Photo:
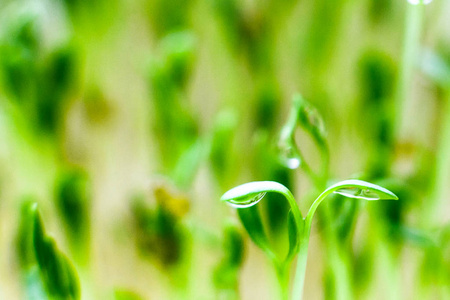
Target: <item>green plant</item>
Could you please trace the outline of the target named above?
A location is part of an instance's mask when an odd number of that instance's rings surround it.
[[[397,196],[388,190],[379,186],[360,180],[344,180],[329,187],[318,196],[311,206],[305,218],[303,218],[300,210],[291,192],[285,187],[277,182],[269,181],[250,182],[236,187],[228,191],[221,197],[221,201],[225,201],[232,206],[238,208],[238,212],[242,222],[249,235],[255,244],[262,249],[273,263],[276,269],[278,277],[280,281],[283,300],[288,298],[288,286],[289,282],[288,273],[290,264],[295,255],[298,254],[297,268],[294,283],[294,287],[292,295],[292,299],[301,299],[302,295],[306,268],[308,246],[313,217],[320,203],[329,195],[333,193],[339,194],[347,197],[368,200],[398,200]],[[288,227],[289,233],[289,250],[285,259],[281,259],[273,252],[266,236],[262,225],[262,221],[257,210],[247,209],[259,203],[268,191],[281,194],[288,200],[291,209],[289,213]]]
[[[19,259],[26,284],[26,290],[27,298],[40,300],[49,299],[59,299],[76,300],[81,298],[79,278],[76,271],[66,255],[61,252],[56,245],[54,239],[46,234],[36,203],[28,201],[22,206],[22,218],[18,238]]]

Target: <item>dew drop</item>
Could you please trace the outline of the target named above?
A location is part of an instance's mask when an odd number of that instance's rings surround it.
[[[300,165],[301,161],[300,157],[293,147],[291,146],[285,146],[280,149],[280,155],[281,161],[287,168],[292,169],[297,169]]]
[[[297,158],[291,158],[286,161],[286,166],[291,169],[296,169],[298,168],[300,164],[300,160]]]
[[[227,200],[227,204],[228,204],[233,207],[238,208],[245,208],[250,207],[257,204],[266,194],[266,192],[262,192],[253,197],[247,198],[249,199],[242,200],[242,198],[234,199]]]
[[[432,2],[434,0],[407,0],[410,4],[415,5],[423,4],[426,5]]]
[[[342,195],[347,197],[354,198],[369,200],[377,200],[381,199],[380,195],[374,191],[370,189],[366,188],[361,188],[355,187],[353,188],[344,188],[334,191],[334,193]]]

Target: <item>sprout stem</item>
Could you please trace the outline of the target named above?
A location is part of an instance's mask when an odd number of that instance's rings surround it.
[[[312,223],[312,219],[318,207],[327,196],[336,191],[340,191],[342,189],[367,189],[376,192],[377,198],[369,198],[368,195],[357,195],[354,197],[368,200],[385,199],[399,199],[391,192],[378,186],[359,180],[346,180],[333,185],[328,188],[318,196],[311,206],[306,216],[304,226],[299,243],[301,247],[299,252],[295,277],[294,281],[293,300],[302,299],[303,290],[306,268],[308,247]],[[350,193],[347,197],[353,197]]]
[[[277,279],[279,284],[280,294],[280,299],[283,300],[288,300],[289,298],[289,268],[287,268],[288,264],[282,264],[282,266],[278,265],[275,266],[276,270]]]
[[[444,119],[441,128],[441,133],[440,144],[436,156],[436,168],[433,182],[431,199],[434,201],[429,206],[426,217],[426,221],[429,222],[436,219],[436,214],[442,213],[437,217],[439,218],[444,217],[445,207],[444,206],[446,199],[446,195],[448,188],[448,179],[450,175],[450,102],[450,87],[448,87],[446,91],[446,98],[444,113]]]
[[[294,287],[292,297],[292,299],[299,300],[303,299],[303,291],[306,269],[307,263],[308,247],[309,241],[312,222],[312,218],[317,208],[322,201],[331,193],[335,190],[339,189],[339,186],[332,186],[319,195],[310,208],[307,215],[305,219],[305,225],[300,239],[300,243],[301,247],[298,256],[297,264],[294,282]]]
[[[413,5],[408,3],[407,7],[402,55],[402,58],[395,98],[396,106],[393,112],[392,117],[395,123],[394,132],[395,136],[399,136],[399,131],[402,121],[401,113],[404,102],[408,99],[413,71],[416,61],[417,53],[422,25],[424,4]]]
[[[302,236],[300,244],[302,245],[299,252],[298,256],[293,288],[292,299],[295,300],[301,300],[303,297],[303,292],[305,276],[306,272],[307,260],[308,251],[309,237],[309,231],[307,231],[305,226]]]

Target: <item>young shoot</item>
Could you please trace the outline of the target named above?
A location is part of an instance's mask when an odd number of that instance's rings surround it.
[[[281,299],[288,299],[288,293],[289,279],[288,274],[290,263],[299,249],[299,244],[298,233],[302,232],[304,221],[300,211],[291,192],[283,185],[279,183],[271,181],[260,181],[247,183],[236,187],[228,191],[221,197],[221,201],[224,201],[233,207],[238,208],[238,213],[242,223],[254,243],[263,250],[275,268],[280,287]],[[290,205],[290,209],[288,221],[289,245],[289,249],[286,257],[280,258],[272,248],[266,233],[264,229],[262,220],[258,210],[254,207],[258,202],[262,200],[267,193],[277,193],[283,195]]]
[[[32,247],[34,248],[29,250],[35,253],[35,258],[42,282],[45,288],[47,294],[50,299],[58,299],[77,300],[81,299],[80,286],[79,278],[75,269],[68,257],[59,250],[53,238],[47,235],[36,204],[30,206],[30,215],[32,226]]]
[[[242,222],[249,235],[255,244],[263,250],[269,258],[274,262],[280,282],[283,299],[288,299],[289,280],[288,276],[290,262],[298,252],[297,267],[293,290],[292,299],[302,299],[303,288],[306,268],[308,245],[312,222],[312,219],[318,207],[327,196],[334,193],[353,198],[367,200],[398,200],[398,197],[390,191],[380,186],[360,180],[346,180],[337,183],[329,187],[318,196],[311,206],[305,218],[303,218],[300,210],[291,192],[284,186],[276,182],[270,181],[261,181],[246,183],[236,187],[226,192],[220,199],[226,202],[233,207],[238,208],[238,212]],[[256,210],[250,211],[253,207],[264,198],[265,194],[270,192],[281,193],[288,200],[291,210],[288,224],[289,234],[289,253],[284,261],[280,261],[273,253],[263,229],[262,222]]]
[[[300,166],[306,174],[312,179],[317,186],[323,186],[321,183],[326,181],[329,159],[328,146],[326,138],[326,132],[324,122],[320,114],[315,107],[305,100],[300,94],[296,94],[293,98],[292,107],[287,121],[281,130],[278,145],[281,162],[287,167],[291,169],[296,169]],[[305,159],[302,153],[296,143],[295,136],[297,127],[302,128],[312,139],[316,145],[321,155],[322,166],[319,173],[313,171]]]

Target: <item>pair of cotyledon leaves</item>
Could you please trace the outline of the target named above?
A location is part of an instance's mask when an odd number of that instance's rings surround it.
[[[311,223],[311,219],[317,207],[329,194],[334,193],[352,198],[368,200],[398,200],[398,197],[390,191],[380,186],[367,182],[359,180],[346,180],[335,184],[326,189],[316,200],[313,204],[305,220],[302,218],[298,207],[293,200],[292,194],[284,185],[271,181],[261,181],[246,183],[236,187],[228,191],[221,197],[221,201],[225,201],[230,205],[234,207],[239,208],[238,212],[243,224],[254,243],[264,251],[271,258],[277,260],[276,256],[270,248],[269,243],[264,231],[261,219],[258,213],[253,206],[263,199],[264,195],[269,192],[279,193],[285,196],[289,202],[291,207],[288,220],[289,240],[289,253],[284,261],[290,261],[298,251],[301,235],[309,234]],[[307,225],[306,232],[305,234],[305,225]]]

